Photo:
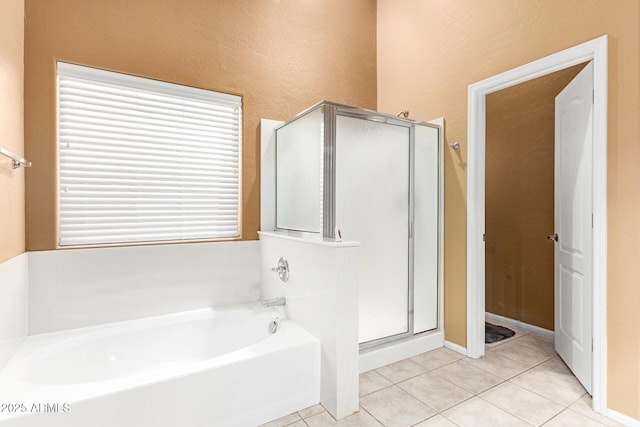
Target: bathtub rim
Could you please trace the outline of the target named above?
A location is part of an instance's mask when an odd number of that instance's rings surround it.
[[[209,370],[222,369],[226,366],[259,357],[262,354],[267,354],[292,348],[313,345],[320,351],[320,341],[293,321],[285,318],[278,312],[260,307],[256,303],[207,308],[123,321],[34,335],[28,337],[15,352],[13,357],[0,373],[0,400],[5,402],[9,396],[11,401],[40,402],[62,401],[74,404],[125,390],[145,387],[183,377],[205,373]],[[61,344],[75,337],[80,338],[89,336],[95,331],[125,328],[132,323],[151,322],[161,319],[170,324],[168,320],[186,318],[196,315],[209,314],[217,311],[228,313],[252,312],[270,314],[281,319],[278,332],[248,346],[204,360],[184,362],[166,369],[161,367],[143,372],[142,374],[115,378],[96,382],[63,384],[31,383],[20,381],[20,374],[29,368],[29,362],[34,360],[31,355],[40,349]],[[21,414],[1,413],[0,421]],[[59,337],[63,337],[62,341],[55,341]]]

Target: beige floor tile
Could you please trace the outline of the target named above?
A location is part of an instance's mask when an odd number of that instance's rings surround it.
[[[602,427],[605,425],[598,422],[576,412],[570,409],[566,409],[558,415],[545,424],[543,425],[546,427]]]
[[[515,416],[535,426],[539,426],[566,408],[536,394],[511,383],[507,382],[499,385],[479,395],[479,397]]]
[[[360,397],[371,393],[392,385],[391,381],[387,379],[374,370],[363,373],[359,375],[359,393]]]
[[[439,412],[447,409],[473,396],[471,392],[461,388],[433,372],[429,372],[405,381],[397,385]]]
[[[537,366],[537,370],[547,370],[551,372],[554,372],[573,376],[573,374],[569,368],[559,356],[557,356]]]
[[[306,424],[312,427],[335,426],[337,422],[327,411],[314,415],[306,419]]]
[[[521,362],[523,361],[513,360],[503,356],[498,352],[486,352],[484,357],[477,359],[472,359],[468,358],[464,360],[473,366],[479,368],[505,380],[521,373],[534,366],[536,364]]]
[[[547,353],[552,354],[556,353],[554,348],[555,344],[554,340],[549,337],[539,334],[531,333],[527,335],[522,337],[517,341],[520,343],[526,343],[542,347]]]
[[[296,422],[288,425],[285,427],[308,427],[308,424],[304,423],[306,422],[302,420],[300,420]]]
[[[298,415],[303,419],[321,412],[325,411],[325,409],[319,404],[312,406],[304,409],[300,411],[298,411]]]
[[[528,426],[530,425],[512,415],[493,405],[477,397],[474,397],[446,411],[442,414],[447,418],[459,426],[464,427],[502,427],[500,426],[511,427]]]
[[[370,394],[360,399],[360,405],[368,412],[386,427],[394,427],[411,426],[432,416],[435,415],[435,411],[431,408],[397,386],[392,386]]]
[[[464,355],[444,347],[424,353],[423,353],[411,358],[410,360],[422,366],[429,371],[437,368],[464,358]]]
[[[415,376],[425,372],[425,368],[415,363],[408,359],[406,359],[377,369],[376,372],[377,372],[390,381],[395,384],[396,383]]]
[[[540,339],[546,340],[547,341],[554,342],[555,340],[554,335],[550,334],[546,334],[534,332],[532,332],[531,335]]]
[[[287,426],[301,420],[301,418],[297,413],[293,413],[275,420],[263,425],[263,427],[282,427]]]
[[[414,426],[415,427],[456,427],[456,424],[450,421],[446,418],[438,414]]]
[[[359,412],[337,421],[327,412],[325,411],[305,419],[308,426],[313,427],[326,427],[330,426],[345,427],[382,427],[382,424],[375,420],[371,415],[361,408]]]
[[[483,370],[473,366],[465,360],[446,365],[433,371],[435,373],[443,377],[458,386],[475,394],[482,392],[502,382],[502,379]]]
[[[555,352],[551,352],[548,348],[539,346],[526,341],[521,341],[527,336],[511,341],[496,347],[489,348],[486,353],[496,353],[516,361],[533,365],[541,363],[555,356]]]
[[[513,378],[509,381],[515,384],[531,391],[561,405],[568,406],[587,393],[578,381],[565,366],[562,370],[557,359],[549,361],[535,367]]]
[[[624,425],[613,420],[595,412],[592,408],[592,398],[587,394],[570,406],[570,409],[582,415],[599,422],[607,426],[614,427],[620,427]]]

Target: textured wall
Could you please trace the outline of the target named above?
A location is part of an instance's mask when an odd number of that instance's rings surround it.
[[[554,244],[545,237],[554,232],[554,131],[555,97],[585,65],[582,64],[490,94],[486,98],[486,218],[485,222],[486,296],[486,311],[554,331]]]
[[[287,120],[307,107],[323,99],[376,109],[376,0],[314,0],[310,1],[278,0],[135,0],[86,1],[72,0],[27,0],[25,36],[25,141],[27,154],[38,165],[27,178],[26,211],[28,250],[55,249],[57,242],[56,134],[56,82],[55,61],[60,60],[167,81],[242,95],[244,106],[242,184],[242,239],[256,239],[259,226],[259,118]]]
[[[413,118],[428,119],[444,116],[446,120],[446,142],[462,142],[461,151],[445,151],[445,339],[461,345],[466,345],[466,223],[467,89],[470,84],[604,34],[609,34],[608,163],[608,398],[611,408],[638,419],[640,414],[640,336],[634,328],[640,323],[640,262],[640,135],[639,128],[640,106],[640,3],[636,0],[540,0],[527,2],[507,0],[408,0],[402,1],[378,0],[378,110],[394,113],[408,108]]]
[[[24,152],[23,119],[23,77],[24,37],[24,0],[2,0],[0,4],[0,146],[22,156]],[[24,206],[25,172],[23,168],[13,170],[9,159],[0,155],[0,263],[25,251],[25,242],[24,232],[25,226],[25,210]]]

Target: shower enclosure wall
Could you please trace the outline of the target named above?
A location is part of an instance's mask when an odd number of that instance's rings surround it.
[[[439,126],[337,104],[322,102],[310,108],[291,121],[276,129],[276,229],[313,234],[326,240],[351,240],[361,242],[359,297],[359,339],[361,350],[438,328],[439,223]]]

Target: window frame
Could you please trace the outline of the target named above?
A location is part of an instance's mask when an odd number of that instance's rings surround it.
[[[62,249],[101,247],[117,247],[210,242],[234,241],[242,240],[243,172],[243,124],[244,118],[243,95],[215,91],[156,79],[80,65],[62,61],[56,61],[56,177],[57,181],[56,196],[56,236],[57,248]],[[61,136],[60,113],[61,109],[60,82],[61,77],[68,77],[82,79],[110,85],[115,85],[142,91],[172,96],[183,97],[199,101],[212,102],[217,102],[221,105],[232,106],[237,109],[237,162],[235,166],[237,171],[237,186],[235,190],[236,199],[235,220],[235,236],[207,236],[200,238],[185,238],[146,240],[135,240],[112,242],[76,243],[63,243],[61,220],[62,194],[61,173]]]

